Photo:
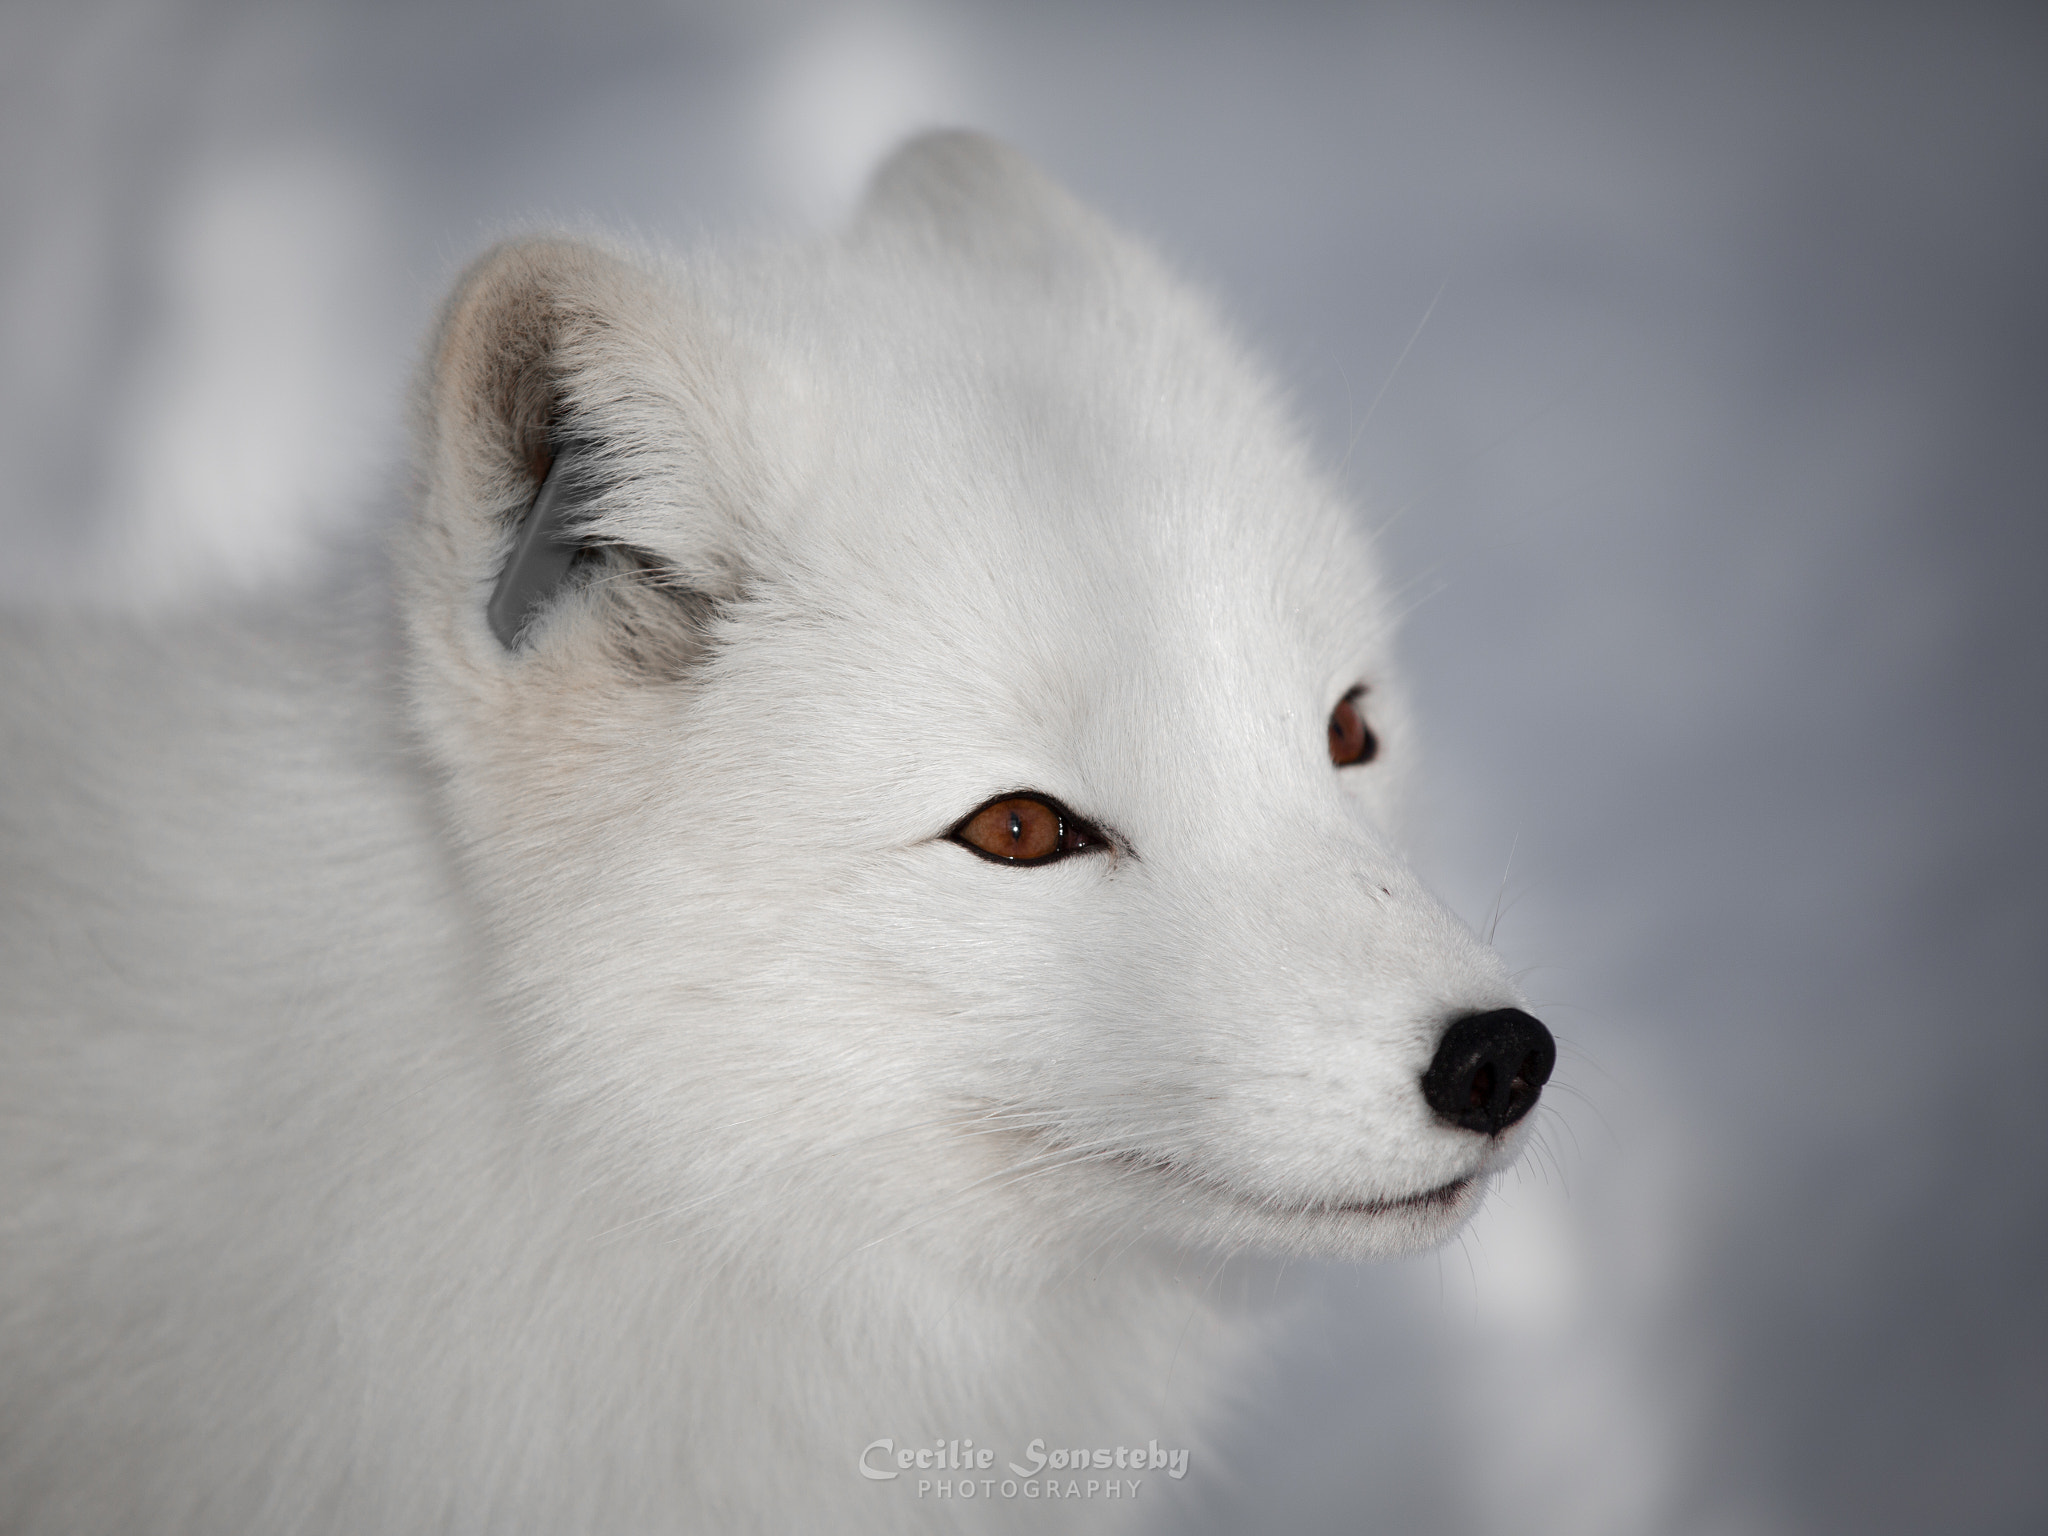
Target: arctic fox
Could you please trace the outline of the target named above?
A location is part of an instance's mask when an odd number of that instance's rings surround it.
[[[431,342],[419,394],[416,505],[361,575],[204,621],[8,620],[0,804],[0,1527],[15,1533],[890,1531],[1144,1515],[1185,1466],[1203,1379],[1185,1352],[1196,1253],[1394,1254],[1446,1238],[1513,1154],[1554,1052],[1494,954],[1420,888],[1389,839],[1413,749],[1380,586],[1355,517],[1202,298],[1007,149],[957,131],[919,137],[886,162],[847,228],[803,246],[671,260],[560,238],[500,246],[464,275]]]

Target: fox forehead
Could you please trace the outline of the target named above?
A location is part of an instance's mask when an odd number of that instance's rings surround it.
[[[1268,380],[1226,334],[1204,300],[1152,274],[1110,272],[1082,295],[1036,291],[1023,295],[933,262],[827,286],[790,284],[801,303],[778,309],[773,292],[749,296],[764,352],[776,356],[781,398],[761,427],[776,437],[772,458],[803,470],[787,489],[800,496],[801,533],[865,549],[882,536],[916,542],[920,566],[953,553],[1005,586],[1021,571],[1141,567],[1151,592],[1227,597],[1226,572],[1263,566],[1262,579],[1301,578],[1357,544],[1342,502],[1316,472]],[[1014,565],[989,562],[989,550],[1026,545],[1034,558]]]
[[[897,272],[901,292],[867,281],[777,316],[762,352],[775,357],[780,408],[762,414],[763,452],[784,468],[774,517],[787,549],[774,578],[843,644],[869,649],[861,665],[917,669],[943,699],[945,674],[1052,694],[1150,675],[1169,691],[1184,691],[1201,675],[1212,693],[1256,674],[1255,691],[1306,704],[1349,686],[1380,652],[1388,626],[1370,549],[1346,504],[1310,466],[1272,392],[1194,298],[1159,302],[1156,284],[1136,284],[1121,311],[1110,293],[1076,316],[1052,294],[1027,302]]]

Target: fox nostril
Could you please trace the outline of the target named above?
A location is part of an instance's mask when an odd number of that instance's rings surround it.
[[[1472,1078],[1468,1101],[1469,1108],[1482,1111],[1491,1100],[1494,1089],[1495,1073],[1491,1062],[1482,1063]]]
[[[1433,1060],[1422,1079],[1423,1096],[1437,1115],[1460,1127],[1493,1135],[1516,1123],[1533,1108],[1555,1063],[1555,1042],[1546,1027],[1520,1009],[1501,1009],[1458,1018],[1446,1029]]]

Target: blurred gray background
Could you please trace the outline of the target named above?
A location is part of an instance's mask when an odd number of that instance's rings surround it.
[[[1154,1505],[1160,1530],[1497,1533],[2039,1532],[2048,1529],[2048,1181],[2043,689],[2048,683],[2048,13],[2038,7],[1105,5],[323,5],[13,0],[0,14],[0,592],[30,602],[91,590],[164,605],[295,579],[336,531],[387,515],[401,492],[403,398],[420,336],[455,269],[496,232],[589,218],[679,243],[711,230],[817,227],[844,212],[873,158],[908,128],[963,121],[1005,134],[1213,288],[1282,374],[1414,601],[1406,642],[1430,748],[1422,869],[1509,956],[1564,1045],[1541,1148],[1446,1253],[1374,1269],[1295,1267],[1257,1279],[1290,1323],[1280,1358],[1247,1382],[1227,1454]]]

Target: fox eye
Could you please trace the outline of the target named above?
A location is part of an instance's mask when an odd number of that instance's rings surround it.
[[[1010,795],[993,800],[968,816],[951,831],[951,838],[985,857],[1004,863],[1045,863],[1106,842],[1097,828],[1074,816],[1056,802],[1030,795]]]
[[[1340,767],[1369,763],[1377,756],[1378,739],[1366,723],[1359,702],[1368,690],[1361,684],[1345,695],[1332,712],[1328,725],[1328,741],[1331,761]]]

